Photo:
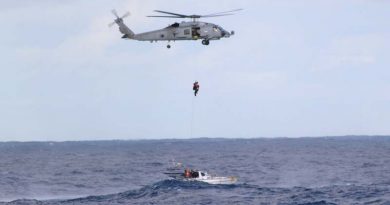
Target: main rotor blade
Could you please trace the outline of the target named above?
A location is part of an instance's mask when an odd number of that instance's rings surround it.
[[[183,18],[188,16],[186,15],[180,14],[169,12],[157,10],[154,10],[155,12],[167,14],[178,16],[183,17]]]
[[[217,17],[224,16],[228,16],[233,15],[235,14],[220,14],[218,15],[209,15],[201,16],[201,18]]]
[[[166,18],[185,18],[187,17],[175,16],[146,16],[149,17],[153,17]]]
[[[235,12],[243,10],[244,9],[236,9],[228,11],[214,13],[205,15],[203,16],[217,15],[222,14]]]

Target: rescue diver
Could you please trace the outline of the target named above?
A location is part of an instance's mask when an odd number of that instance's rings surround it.
[[[199,90],[199,86],[200,88],[198,81],[196,81],[193,85],[194,94],[196,97]]]

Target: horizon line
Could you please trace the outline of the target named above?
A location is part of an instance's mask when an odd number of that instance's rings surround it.
[[[238,137],[234,138],[226,137],[207,137],[185,138],[145,138],[123,139],[100,139],[92,140],[94,139],[76,140],[25,140],[27,141],[19,140],[10,140],[4,141],[0,140],[0,143],[55,143],[78,142],[95,142],[130,141],[170,141],[168,140],[176,141],[199,140],[244,140],[267,139],[269,140],[274,139],[303,139],[308,138],[312,139],[317,138],[343,138],[350,137],[348,138],[369,137],[390,137],[390,133],[389,135],[335,135],[313,136],[291,137],[284,136],[286,137],[281,136],[275,137]]]

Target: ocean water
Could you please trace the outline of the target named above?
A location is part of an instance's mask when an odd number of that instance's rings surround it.
[[[382,204],[390,205],[390,137],[382,136],[374,137],[353,136],[347,137],[304,138],[292,139],[283,138],[277,139],[204,139],[180,140],[119,141],[59,142],[30,142],[20,143],[16,142],[0,143],[0,204],[54,204],[58,205],[99,204]],[[237,176],[239,180],[236,185],[211,185],[199,182],[186,182],[169,179],[163,172],[168,168],[172,159],[189,167],[199,169],[219,176]]]

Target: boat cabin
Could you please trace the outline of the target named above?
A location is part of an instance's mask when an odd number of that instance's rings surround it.
[[[186,169],[184,175],[185,178],[195,178],[202,179],[207,177],[208,176],[207,173],[199,171],[192,170]]]

